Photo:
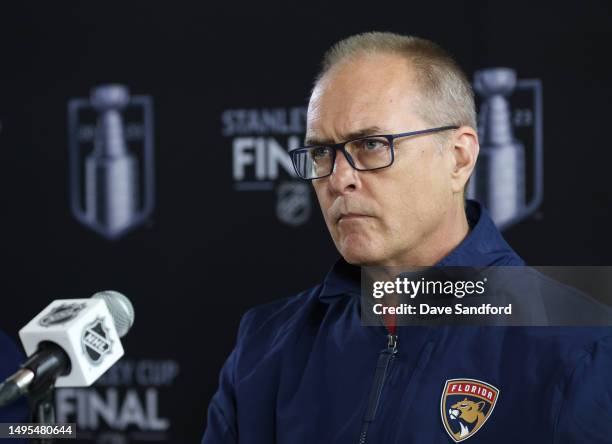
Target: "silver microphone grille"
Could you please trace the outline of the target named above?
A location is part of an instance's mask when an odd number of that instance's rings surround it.
[[[128,298],[124,295],[118,292],[110,290],[95,293],[91,298],[102,299],[105,303],[113,319],[119,337],[125,336],[132,326],[135,318],[135,314],[133,306]]]

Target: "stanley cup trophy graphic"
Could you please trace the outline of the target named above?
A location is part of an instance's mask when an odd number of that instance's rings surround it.
[[[72,210],[77,220],[110,239],[115,239],[141,223],[150,215],[153,205],[153,180],[152,110],[150,97],[131,97],[127,88],[121,85],[104,85],[92,89],[89,99],[74,99],[69,102],[69,125],[71,160],[71,188]],[[130,125],[128,137],[124,115],[129,108],[134,108],[140,122]],[[141,143],[142,155],[138,158],[128,144],[128,140],[134,145]],[[89,125],[85,123],[87,111],[96,118]],[[89,152],[83,155],[87,148]]]
[[[94,150],[86,157],[85,182],[86,197],[85,202],[85,217],[92,222],[107,227],[110,232],[118,232],[126,228],[135,217],[137,211],[138,197],[138,173],[134,157],[128,153],[124,135],[122,118],[120,111],[128,104],[129,96],[126,88],[115,86],[104,86],[93,90],[91,96],[91,104],[99,114],[94,140]]]
[[[475,172],[472,176],[468,190],[468,195],[484,204],[497,226],[503,229],[515,223],[533,213],[541,203],[542,197],[541,89],[539,81],[535,80],[518,81],[515,71],[509,68],[491,68],[476,72],[474,80],[474,89],[484,99],[480,107],[478,123],[481,148]],[[532,122],[534,130],[533,145],[534,161],[533,198],[527,203],[526,176],[526,154],[525,145],[514,136],[514,121],[511,107],[508,99],[519,87],[523,89],[532,89],[534,93],[533,109],[529,115],[535,117]]]

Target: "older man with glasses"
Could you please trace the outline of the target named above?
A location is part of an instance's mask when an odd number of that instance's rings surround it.
[[[298,177],[312,182],[327,226],[341,257],[319,285],[294,297],[249,310],[242,319],[236,345],[221,372],[219,389],[211,401],[203,443],[392,443],[501,442],[612,442],[612,341],[610,328],[559,329],[475,327],[396,326],[391,318],[379,327],[364,327],[360,321],[360,266],[404,267],[409,266],[519,266],[525,263],[507,244],[481,205],[465,199],[465,188],[474,169],[479,149],[473,93],[466,76],[445,50],[425,39],[388,33],[365,33],[340,41],[326,53],[309,102],[305,146],[290,153]],[[445,393],[462,397],[440,412]]]

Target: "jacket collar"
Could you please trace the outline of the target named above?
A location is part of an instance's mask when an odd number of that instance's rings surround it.
[[[471,229],[465,239],[445,257],[434,266],[441,267],[457,267],[514,266],[526,265],[523,261],[504,239],[485,209],[480,203],[470,200],[466,200],[466,213]],[[360,294],[360,267],[349,264],[341,257],[326,275],[319,297],[323,300],[346,294]]]

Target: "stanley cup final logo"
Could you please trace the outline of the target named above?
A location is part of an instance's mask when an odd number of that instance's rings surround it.
[[[541,82],[536,79],[518,79],[515,70],[508,68],[490,68],[476,72],[474,79],[474,89],[481,98],[478,120],[480,144],[480,152],[476,168],[468,187],[468,196],[480,201],[486,207],[497,226],[502,230],[517,223],[535,212],[542,202],[543,188],[542,102],[542,93]]]
[[[81,98],[69,100],[68,107],[71,189],[71,210],[77,220],[108,239],[116,239],[142,223],[151,215],[154,206],[153,127],[152,99],[148,96],[131,96],[126,86],[112,84],[99,86],[92,89],[89,99]]]

